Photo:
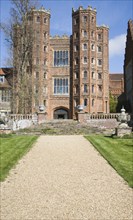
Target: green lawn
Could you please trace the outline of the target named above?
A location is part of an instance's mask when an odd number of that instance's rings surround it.
[[[25,153],[31,148],[33,144],[37,139],[39,137],[35,136],[30,136],[22,135],[24,136],[16,135],[5,135],[4,137],[0,136],[0,181],[3,181],[6,177],[8,174],[10,170]]]
[[[107,137],[100,135],[93,135],[89,136],[86,136],[86,137],[94,146],[100,153],[114,168],[128,183],[130,187],[133,187],[133,139],[123,139],[117,138]]]

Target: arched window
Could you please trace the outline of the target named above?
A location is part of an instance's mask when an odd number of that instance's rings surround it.
[[[40,16],[37,16],[36,21],[39,22],[40,22]]]
[[[102,79],[102,73],[99,72],[98,75],[98,79]]]
[[[94,99],[92,99],[92,105],[94,108]]]
[[[91,47],[91,48],[94,52],[95,49],[94,44],[92,44]]]
[[[87,99],[84,99],[84,106],[87,106]]]
[[[84,57],[84,64],[88,63],[87,62],[87,57]]]
[[[97,52],[102,52],[102,47],[101,46],[97,46]]]
[[[92,85],[92,93],[94,93],[94,85]]]
[[[75,79],[78,79],[78,72],[75,72]]]
[[[91,58],[91,63],[94,64],[95,63],[95,59],[93,58]]]
[[[84,84],[84,93],[87,93],[87,84]]]
[[[94,38],[94,31],[91,31],[91,37]]]
[[[48,34],[47,32],[44,32],[44,39],[46,39]]]
[[[48,51],[47,50],[47,46],[44,46],[44,52]]]
[[[87,71],[85,69],[84,74],[84,78],[87,78]]]
[[[83,16],[83,22],[86,23],[87,21],[87,16]]]
[[[83,37],[87,37],[87,31],[85,30],[83,30]]]
[[[44,79],[48,78],[47,77],[47,73],[45,71],[44,73]]]
[[[44,18],[44,22],[46,25],[47,21],[47,18]]]
[[[96,78],[95,77],[95,73],[93,71],[92,73],[92,79]]]
[[[94,17],[92,15],[91,19],[91,22],[94,23]]]
[[[79,93],[78,92],[78,85],[76,85],[75,88],[75,94]]]
[[[87,44],[85,42],[83,45],[83,50],[87,50]]]

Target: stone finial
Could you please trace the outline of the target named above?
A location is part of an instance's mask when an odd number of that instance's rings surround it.
[[[45,106],[44,105],[40,105],[39,108],[40,112],[44,111],[45,110]]]
[[[43,10],[45,10],[45,7],[44,9],[43,4],[40,9]]]
[[[109,26],[108,26],[104,24],[103,23],[101,27],[103,27],[109,29]]]
[[[121,137],[125,135],[129,135],[131,134],[132,128],[128,126],[127,122],[131,121],[130,120],[130,115],[128,115],[125,113],[126,109],[125,111],[124,106],[122,106],[121,112],[119,116],[118,117],[118,121],[120,122],[116,129],[115,128],[116,132],[115,132],[117,136]]]
[[[72,7],[72,13],[76,12],[75,11],[74,7],[73,9]]]
[[[125,111],[124,106],[122,106],[121,113],[124,112],[126,112],[126,109]]]
[[[79,6],[79,10],[83,10],[83,6]]]
[[[79,112],[83,111],[84,108],[83,105],[78,105],[77,108]]]
[[[87,9],[92,10],[92,7],[90,6],[87,7],[89,8]]]
[[[124,109],[124,106],[122,106],[121,112],[118,118],[118,122],[119,120],[121,125],[122,124],[125,123],[126,125],[129,120],[130,120],[129,115],[128,116],[125,112],[127,111]]]
[[[34,10],[35,8],[36,7],[31,7],[31,10]]]

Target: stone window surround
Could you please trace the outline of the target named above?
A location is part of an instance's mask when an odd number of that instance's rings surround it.
[[[84,106],[86,107],[88,104],[88,99],[86,97],[84,100]]]
[[[87,23],[87,16],[85,15],[83,15],[82,19],[83,23]]]
[[[87,78],[87,70],[84,70],[83,73],[83,78]]]
[[[93,42],[91,45],[91,50],[94,51],[95,51],[95,46]]]
[[[92,99],[92,107],[94,107],[95,101],[96,100]]]
[[[74,25],[77,25],[79,22],[79,18],[77,17],[78,18],[74,18]]]
[[[82,35],[83,37],[87,37],[87,31],[86,30],[82,30]]]
[[[98,59],[97,61],[97,65],[100,66],[102,66],[102,59]]]
[[[40,23],[40,16],[37,16],[36,18],[36,22],[39,23]]]
[[[87,50],[88,44],[87,43],[83,43],[82,46],[82,50]]]
[[[97,47],[97,52],[100,53],[102,52],[102,47],[103,46],[99,45]]]
[[[99,80],[102,79],[102,73],[100,72],[98,72],[98,78]]]
[[[95,91],[95,87],[96,86],[92,85],[92,93],[96,92]]]
[[[95,58],[93,56],[91,59],[91,64],[95,64]]]
[[[87,58],[86,55],[83,59],[83,64],[87,64]]]
[[[93,71],[92,70],[91,75],[92,79],[95,79],[95,72]]]
[[[87,93],[88,92],[88,88],[87,84],[84,84],[84,91],[82,92]]]
[[[75,44],[74,46],[74,50],[76,53],[79,49],[79,46]]]

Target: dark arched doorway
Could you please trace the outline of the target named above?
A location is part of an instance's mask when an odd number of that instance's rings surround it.
[[[61,109],[56,109],[54,112],[54,119],[68,119],[68,111],[65,109],[59,108]]]

